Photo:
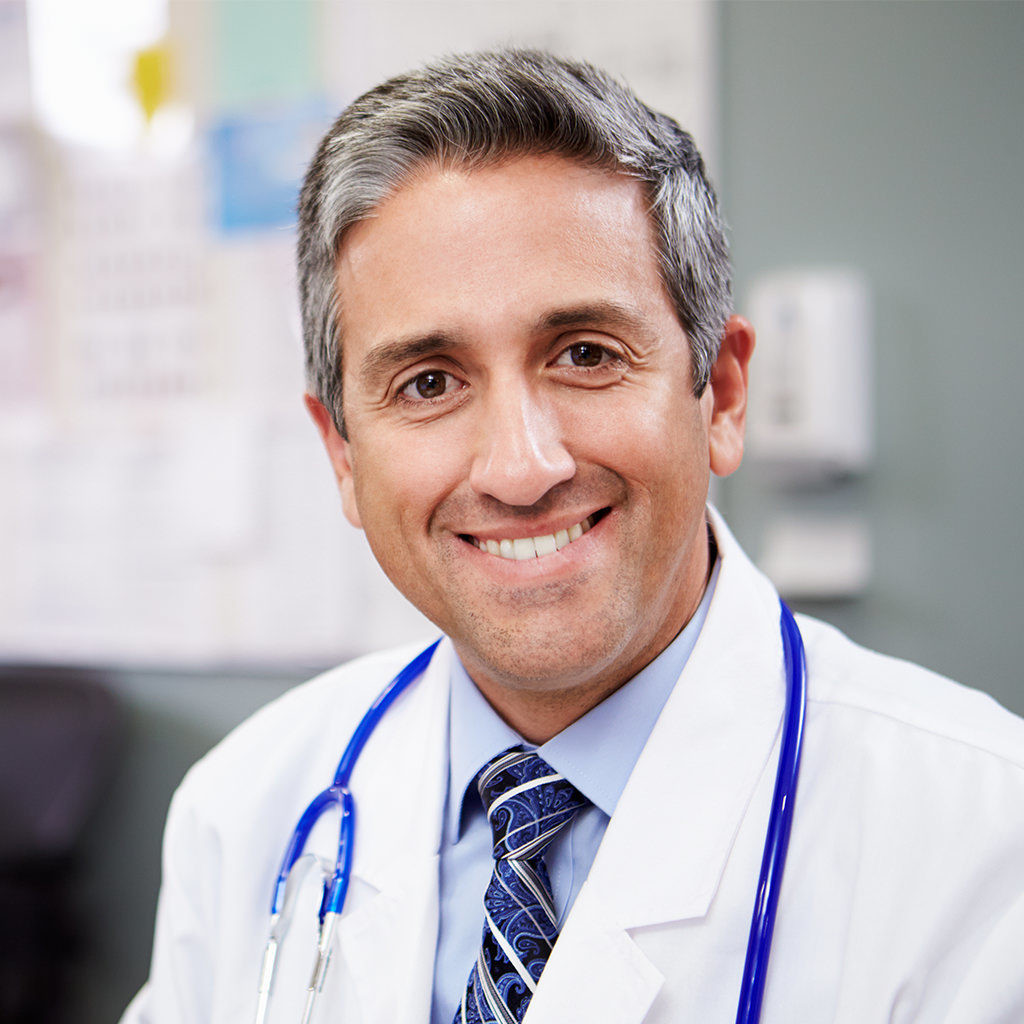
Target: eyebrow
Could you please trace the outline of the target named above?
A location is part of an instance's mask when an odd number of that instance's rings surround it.
[[[401,339],[379,345],[365,355],[360,366],[360,376],[365,384],[372,386],[388,376],[394,369],[444,352],[448,352],[465,347],[465,343],[453,335],[442,332],[434,332],[427,335]]]
[[[612,301],[598,301],[552,311],[541,317],[537,323],[537,331],[592,325],[599,325],[637,329],[643,327],[643,318],[639,311],[630,306]]]

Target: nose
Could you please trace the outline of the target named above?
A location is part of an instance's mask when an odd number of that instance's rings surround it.
[[[556,412],[549,403],[523,389],[515,393],[506,390],[489,398],[482,412],[478,442],[470,473],[470,483],[476,493],[489,496],[507,505],[526,506],[535,504],[554,486],[572,478],[576,471],[575,461],[565,446],[562,431]]]

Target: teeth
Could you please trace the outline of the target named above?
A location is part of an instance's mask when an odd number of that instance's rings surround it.
[[[542,557],[546,555],[554,553],[557,549],[556,537],[553,535],[545,535],[534,538],[534,541],[537,557]]]
[[[511,560],[525,560],[552,554],[578,539],[592,527],[594,522],[593,515],[567,529],[560,530],[553,534],[532,537],[495,540],[475,540],[476,545],[482,550],[494,555]]]
[[[517,560],[524,560],[536,557],[537,552],[533,538],[517,538],[512,541],[513,549],[513,557]]]

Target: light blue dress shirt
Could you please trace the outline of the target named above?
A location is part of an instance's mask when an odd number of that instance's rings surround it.
[[[592,802],[544,853],[561,924],[586,879],[611,816],[628,779],[695,644],[707,613],[720,565],[717,559],[700,605],[683,630],[658,657],[605,700],[539,748],[538,753]],[[451,1024],[480,947],[483,923],[483,898],[493,870],[491,830],[473,780],[479,769],[501,751],[518,744],[532,747],[496,714],[456,658],[452,661],[449,727],[449,782],[440,851],[440,919],[435,970],[431,1024]]]

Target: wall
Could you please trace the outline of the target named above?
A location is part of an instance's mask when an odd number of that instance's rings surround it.
[[[739,308],[755,275],[789,264],[841,263],[863,268],[873,287],[876,308],[878,461],[865,479],[848,484],[839,500],[863,512],[874,534],[874,580],[862,600],[812,608],[870,646],[905,656],[990,692],[1019,713],[1024,711],[1024,690],[1019,671],[1023,555],[1018,520],[1024,497],[1019,451],[1024,425],[1019,391],[1024,369],[1021,323],[1016,313],[1024,271],[1022,255],[1024,144],[1020,115],[1024,102],[1024,5],[1011,3],[727,3],[721,9],[722,196],[733,239]],[[721,499],[742,540],[756,552],[773,494],[753,467],[744,467]],[[808,505],[836,500],[809,493]]]

